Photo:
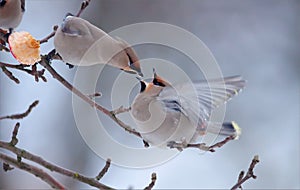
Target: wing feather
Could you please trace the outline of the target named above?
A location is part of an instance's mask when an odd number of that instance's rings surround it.
[[[185,84],[176,85],[173,87],[166,87],[162,90],[157,99],[162,102],[165,106],[166,111],[178,111],[182,112],[185,116],[189,118],[191,122],[197,126],[199,126],[210,117],[211,111],[230,100],[234,96],[238,94],[245,85],[245,81],[239,76],[232,76],[230,77],[226,77],[222,79],[216,79],[205,81],[199,81],[192,84],[185,83]]]

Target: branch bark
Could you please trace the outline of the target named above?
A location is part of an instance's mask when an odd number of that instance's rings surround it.
[[[27,159],[40,165],[46,168],[51,171],[58,173],[65,176],[70,177],[83,183],[102,189],[114,189],[101,183],[96,180],[97,179],[86,177],[80,174],[66,169],[53,164],[49,162],[38,156],[28,152],[27,151],[11,145],[10,143],[5,143],[7,142],[0,141],[0,148],[2,148],[10,151],[17,155],[18,157]],[[10,163],[9,161],[8,163],[14,166],[18,167],[18,165],[14,162]],[[26,168],[25,168],[26,171],[30,172],[30,170],[26,170]],[[19,167],[20,169],[24,169],[24,168]]]
[[[8,164],[15,166],[15,167],[28,172],[34,175],[39,178],[43,181],[50,185],[52,188],[59,189],[65,189],[65,187],[52,177],[41,169],[32,165],[17,160],[4,154],[0,153],[0,160]]]
[[[257,163],[258,165],[259,161],[259,158],[257,154],[252,160],[252,161],[245,176],[244,175],[244,171],[241,171],[238,178],[238,182],[231,188],[231,190],[235,190],[239,188],[243,189],[242,188],[242,184],[244,183],[251,178],[256,179],[257,177],[258,176],[254,175],[254,171],[253,171]]]
[[[152,190],[155,185],[157,178],[157,177],[156,173],[152,173],[151,177],[151,181],[149,185],[148,186],[143,189],[145,190]]]
[[[31,113],[32,109],[38,105],[39,101],[37,100],[35,101],[34,101],[24,113],[19,114],[15,114],[6,116],[0,117],[0,120],[7,119],[13,119],[11,120],[18,119],[22,119],[26,117]]]
[[[172,149],[173,148],[175,148],[179,150],[179,151],[183,151],[183,149],[190,148],[194,148],[205,151],[215,152],[215,148],[220,148],[230,141],[235,139],[235,137],[233,136],[229,136],[225,138],[225,139],[210,146],[208,146],[204,143],[190,144],[184,141],[182,142],[178,142],[172,141],[168,142],[167,146]]]
[[[55,56],[55,50],[52,50],[51,52],[46,55],[44,55],[39,63],[41,65],[51,74],[54,79],[58,80],[61,84],[91,106],[91,107],[95,108],[103,113],[113,120],[116,123],[120,126],[126,131],[140,138],[142,138],[141,134],[127,125],[119,119],[117,118],[115,113],[112,111],[110,111],[98,104],[94,101],[87,95],[84,94],[79,90],[71,84],[58,73],[56,71],[50,64],[51,61],[53,56]]]

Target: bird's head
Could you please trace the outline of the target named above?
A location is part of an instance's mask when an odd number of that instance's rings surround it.
[[[157,74],[155,69],[153,67],[153,76],[154,74],[152,82],[154,85],[164,87],[171,86],[171,84]]]
[[[61,25],[61,30],[65,35],[72,36],[82,36],[88,33],[89,31],[88,27],[86,25],[86,21],[78,17],[73,16],[72,14],[68,13],[64,19]]]
[[[163,87],[155,85],[151,82],[149,82],[149,83],[143,80],[138,77],[136,78],[139,80],[140,84],[140,94],[142,94],[146,96],[156,96],[160,93],[163,88]]]

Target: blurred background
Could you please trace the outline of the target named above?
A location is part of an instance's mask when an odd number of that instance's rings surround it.
[[[132,0],[128,1],[114,0],[92,0],[91,4],[83,13],[82,17],[108,32],[123,26],[140,22],[161,22],[176,25],[190,31],[202,40],[212,52],[225,76],[241,74],[248,82],[246,88],[242,93],[227,104],[226,120],[235,120],[243,128],[243,134],[238,141],[231,142],[215,152],[201,155],[195,150],[186,150],[170,161],[157,167],[142,169],[131,169],[113,165],[101,182],[115,188],[143,188],[149,183],[152,172],[157,172],[158,178],[155,188],[215,188],[229,188],[236,183],[239,172],[247,169],[253,156],[258,154],[261,161],[254,170],[258,179],[246,181],[245,188],[260,189],[300,189],[300,168],[299,164],[300,140],[299,134],[300,94],[299,88],[300,58],[300,0],[252,0],[242,1],[236,0],[218,1],[214,0],[188,1]],[[21,121],[18,146],[42,157],[58,165],[91,177],[96,176],[106,162],[89,149],[81,137],[74,121],[71,93],[47,73],[48,82],[35,83],[32,76],[13,71],[22,83],[17,85],[0,73],[0,116],[23,112],[36,99],[40,100],[40,104],[28,117]],[[80,6],[81,0],[66,1],[54,0],[26,0],[26,12],[18,31],[28,31],[39,40],[51,32],[53,25],[60,24],[67,12],[76,13]],[[18,169],[5,173],[0,169],[0,189],[31,188],[49,188],[48,185],[31,175]],[[144,47],[139,46],[135,48],[140,58],[163,58],[182,66],[183,57],[166,48]],[[0,121],[0,140],[10,140],[12,130],[16,121]],[[55,69],[71,83],[77,68],[70,70],[63,62],[53,62]],[[52,174],[69,188],[90,188],[90,187],[59,175]],[[128,134],[114,125],[114,132],[119,137],[139,144],[140,140]],[[110,85],[102,85],[97,89],[105,94],[99,101],[103,105],[109,107],[107,103]],[[109,74],[101,77],[109,82],[120,73],[118,69],[108,68]],[[0,51],[0,61],[5,62],[17,62],[8,54]],[[53,49],[53,40],[42,46],[42,54]],[[189,67],[184,67],[185,71],[191,74],[192,80],[197,78]],[[106,119],[104,124],[115,125],[112,121]]]

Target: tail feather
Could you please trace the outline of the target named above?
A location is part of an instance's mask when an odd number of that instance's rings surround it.
[[[241,128],[233,121],[231,122],[225,122],[221,124],[223,125],[216,123],[214,123],[208,126],[207,131],[207,132],[221,135],[226,136],[234,136],[236,140],[237,139],[238,139],[241,134]]]

